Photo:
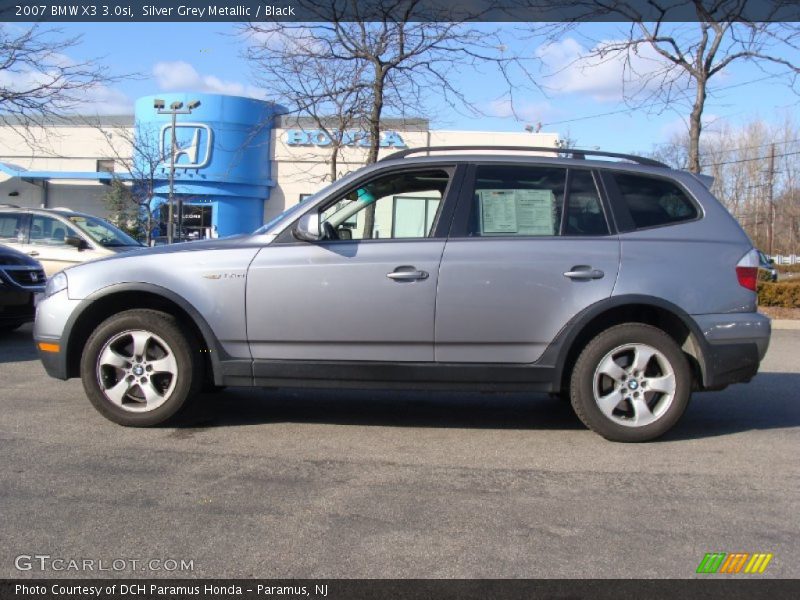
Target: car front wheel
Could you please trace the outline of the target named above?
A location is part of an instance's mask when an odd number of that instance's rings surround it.
[[[676,342],[662,330],[646,324],[629,323],[613,327],[597,335],[586,347],[577,359],[571,380],[571,403],[577,415],[586,426],[609,440],[623,442],[643,442],[657,438],[673,427],[687,407],[691,391],[691,373],[687,359]]]
[[[81,377],[85,391],[95,408],[108,419],[122,425],[144,427],[162,424],[177,415],[202,384],[199,354],[172,315],[152,310],[129,310],[110,317],[98,326],[87,341],[81,360]]]

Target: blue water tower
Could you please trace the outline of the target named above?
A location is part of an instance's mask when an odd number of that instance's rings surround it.
[[[147,172],[147,163],[155,157],[165,157],[156,168],[156,181],[151,209],[157,210],[168,202],[169,190],[170,152],[174,152],[175,167],[174,188],[177,216],[177,200],[182,201],[184,208],[183,228],[200,233],[211,230],[220,236],[253,231],[263,223],[263,207],[273,183],[270,176],[271,153],[270,138],[274,116],[286,110],[281,106],[255,99],[215,94],[191,93],[168,93],[140,98],[135,103],[134,160],[138,173]],[[174,102],[182,103],[184,109],[190,106],[190,102],[199,101],[199,105],[188,114],[177,115],[174,133],[176,144],[173,149],[172,115],[160,113],[153,103],[157,98],[163,101],[167,111]]]

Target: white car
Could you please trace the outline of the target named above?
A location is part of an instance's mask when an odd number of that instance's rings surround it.
[[[0,205],[0,243],[27,254],[41,263],[48,277],[69,266],[144,246],[107,221],[94,216],[65,209],[39,209]]]

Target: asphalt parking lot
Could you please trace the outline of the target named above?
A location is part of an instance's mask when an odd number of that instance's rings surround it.
[[[37,359],[28,327],[0,339],[0,509],[3,545],[0,554],[0,577],[102,576],[285,577],[691,577],[706,552],[772,552],[775,557],[762,577],[800,577],[800,331],[776,331],[761,374],[751,383],[712,394],[697,394],[679,426],[660,442],[640,445],[613,444],[584,429],[565,404],[545,396],[435,393],[234,390],[204,398],[197,420],[179,428],[128,430],[106,421],[88,404],[79,381],[60,382],[47,378]],[[133,572],[17,571],[15,557],[37,554],[68,559],[192,559],[193,572]]]

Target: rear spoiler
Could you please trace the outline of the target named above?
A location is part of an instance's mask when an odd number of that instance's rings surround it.
[[[707,189],[711,188],[715,180],[716,179],[712,176],[700,173],[692,173],[693,176],[704,185]]]

